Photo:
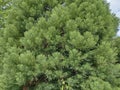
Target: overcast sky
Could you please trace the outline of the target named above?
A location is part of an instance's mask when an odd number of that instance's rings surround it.
[[[118,18],[119,17],[120,19],[120,0],[107,0],[110,4],[110,8],[113,14],[114,12]],[[120,36],[120,30],[119,30],[117,34],[117,36]],[[120,25],[119,28],[120,29]]]
[[[116,13],[117,16],[120,17],[120,0],[107,0],[110,4],[110,8],[112,11],[112,12]]]

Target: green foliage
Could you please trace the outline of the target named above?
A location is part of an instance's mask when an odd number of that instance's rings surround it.
[[[118,19],[112,14],[110,12],[108,4],[103,0],[42,0],[13,0],[7,2],[9,7],[5,10],[1,10],[0,13],[6,12],[3,14],[2,20],[4,20],[4,25],[1,21],[2,28],[0,32],[0,90],[115,90],[119,90],[120,86],[120,66],[117,62],[118,60],[117,55],[118,53],[115,46],[112,43],[112,39],[115,35],[118,24]]]
[[[94,77],[89,77],[89,79],[81,85],[83,87],[82,90],[112,90],[111,85],[107,82],[101,80],[101,79]]]
[[[120,62],[120,45],[119,47],[120,43],[120,37],[115,37],[117,38],[114,38],[113,42],[113,46],[117,48],[117,49],[118,55],[117,53],[118,59],[117,57],[119,64]]]

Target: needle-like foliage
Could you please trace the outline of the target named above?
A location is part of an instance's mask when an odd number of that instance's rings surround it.
[[[110,12],[108,4],[103,0],[11,0],[11,2],[6,2],[8,3],[1,7],[6,9],[4,10],[1,9],[0,13],[4,11],[3,17],[0,16],[0,61],[0,90],[120,90],[120,66],[118,63],[116,47],[112,44],[112,40],[115,35],[118,24],[118,19],[112,14]],[[2,19],[5,22],[1,22]]]

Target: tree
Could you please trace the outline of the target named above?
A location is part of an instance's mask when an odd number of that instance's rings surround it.
[[[117,57],[118,55],[117,60],[119,64],[120,62],[120,45],[119,47],[120,43],[120,37],[117,37],[113,39],[113,46],[117,48],[117,53],[118,51]]]
[[[1,31],[0,36],[0,81],[0,89],[3,90],[111,90],[115,90],[120,88],[120,66],[117,62],[117,52],[116,47],[112,44],[112,40],[115,35],[118,24],[118,20],[114,15],[110,13],[109,6],[104,0],[84,0],[86,1],[80,0],[14,0],[10,2],[10,9],[5,13],[6,15],[4,20],[5,22],[4,27]]]

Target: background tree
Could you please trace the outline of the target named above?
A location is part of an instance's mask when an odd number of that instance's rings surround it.
[[[120,66],[117,62],[117,52],[116,48],[112,44],[112,40],[115,35],[118,24],[118,20],[115,15],[111,14],[107,3],[103,0],[43,0],[12,0],[10,8],[5,14],[6,14],[4,21],[5,21],[3,30],[1,28],[0,39],[0,66],[1,64],[0,73],[0,89],[3,90],[64,90],[115,90],[120,89]]]

